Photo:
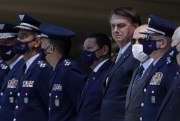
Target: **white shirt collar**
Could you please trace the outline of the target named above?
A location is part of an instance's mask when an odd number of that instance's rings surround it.
[[[10,70],[14,69],[13,68],[16,64],[17,62],[18,64],[19,60],[23,58],[23,55],[20,56],[14,61],[9,65]]]
[[[131,42],[130,42],[126,43],[126,45],[122,48],[120,48],[116,59],[115,63],[118,61],[121,56],[131,44]]]
[[[144,62],[139,65],[142,65],[144,67],[144,71],[148,69],[147,68],[151,65],[154,60],[153,58],[150,58]]]
[[[93,72],[97,72],[102,65],[107,61],[110,59],[106,59],[100,63],[94,68]]]
[[[34,61],[40,54],[39,53],[33,56],[25,62],[26,64],[26,68],[25,73],[27,70]]]
[[[130,42],[126,43],[126,45],[122,48],[120,48],[119,53],[120,51],[122,55],[123,54],[131,44],[131,42]]]
[[[153,65],[154,67],[156,64],[162,56],[161,55],[158,59],[154,60]]]

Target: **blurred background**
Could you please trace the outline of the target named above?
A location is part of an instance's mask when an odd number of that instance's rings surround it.
[[[18,24],[19,22],[18,17],[18,13],[25,12],[40,21],[48,22],[64,27],[68,28],[76,32],[76,37],[72,39],[73,46],[71,52],[71,56],[76,60],[82,65],[80,59],[80,53],[82,49],[84,38],[88,33],[93,32],[101,32],[111,36],[110,28],[108,18],[109,20],[110,11],[114,8],[121,6],[130,6],[136,8],[140,15],[142,19],[143,23],[147,23],[147,18],[149,14],[154,14],[158,16],[166,19],[177,25],[180,25],[180,0],[0,0],[0,21],[10,22],[11,23]]]

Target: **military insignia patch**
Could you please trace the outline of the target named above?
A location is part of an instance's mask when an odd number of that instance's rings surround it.
[[[44,68],[48,65],[43,61],[38,61],[38,63],[36,64],[38,64],[40,68]]]
[[[152,77],[150,83],[150,85],[160,85],[161,81],[163,77],[163,73],[161,72],[156,72]]]
[[[18,80],[14,79],[8,81],[7,88],[16,88],[18,84]]]
[[[25,15],[19,15],[20,20],[22,21],[23,20]]]
[[[70,66],[71,65],[71,61],[67,59],[65,59],[64,62],[64,66]]]
[[[59,99],[55,99],[55,106],[57,106],[57,108],[60,104],[60,100]]]
[[[15,101],[14,102],[14,97],[9,97],[9,103],[14,103]]]
[[[23,83],[22,87],[33,87],[34,81],[30,80],[26,81],[23,81]]]
[[[62,85],[60,84],[54,84],[52,88],[52,91],[62,91]]]
[[[24,103],[27,104],[28,102],[28,98],[26,96],[24,99]]]
[[[1,64],[1,69],[3,70],[7,70],[8,68],[9,67],[5,64]]]

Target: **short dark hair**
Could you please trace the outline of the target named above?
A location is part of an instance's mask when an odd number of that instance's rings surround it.
[[[62,53],[64,55],[69,55],[69,53],[71,49],[71,39],[69,38],[65,38],[61,39],[50,39],[50,43],[58,50],[58,52]]]
[[[113,14],[128,18],[129,20],[132,24],[136,24],[141,25],[141,21],[140,17],[138,13],[134,8],[130,7],[120,7],[113,9],[111,12],[110,20]]]
[[[111,55],[111,41],[109,37],[105,34],[101,33],[92,33],[88,34],[85,38],[85,39],[90,38],[95,38],[96,40],[96,42],[99,47],[100,48],[101,48],[105,45],[107,45],[109,49],[108,54]]]

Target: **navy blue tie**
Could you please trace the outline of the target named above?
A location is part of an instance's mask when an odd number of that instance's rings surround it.
[[[133,84],[132,88],[133,86],[133,88],[136,87],[143,74],[144,68],[142,65],[138,68]]]

